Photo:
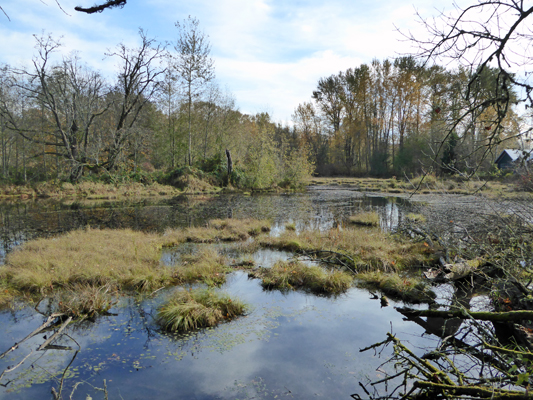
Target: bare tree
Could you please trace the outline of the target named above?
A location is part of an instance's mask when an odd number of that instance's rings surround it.
[[[508,0],[480,0],[475,3],[463,8],[456,7],[455,12],[448,14],[441,13],[437,18],[427,20],[419,17],[429,34],[429,38],[425,40],[410,34],[406,36],[418,46],[418,55],[427,61],[444,61],[465,67],[470,71],[469,78],[464,97],[469,105],[450,123],[448,136],[460,125],[480,114],[491,115],[483,124],[487,134],[483,145],[485,154],[489,154],[491,148],[501,143],[506,118],[512,111],[513,106],[522,103],[528,108],[533,106],[533,86],[530,80],[533,57],[529,51],[533,37],[530,24],[533,7],[522,1]],[[486,86],[486,74],[492,75],[491,91],[479,91],[480,87]],[[441,142],[443,147],[448,137]]]
[[[210,46],[207,35],[200,31],[198,20],[189,16],[188,19],[176,24],[179,34],[177,41],[174,46],[177,53],[174,66],[184,84],[188,113],[188,163],[192,166],[192,139],[191,112],[193,101],[203,93],[207,83],[213,80],[215,76],[214,69],[214,63],[210,56]]]
[[[61,63],[52,64],[51,57],[61,44],[50,36],[37,38],[37,55],[33,60],[33,67],[29,69],[12,69],[12,87],[17,90],[19,99],[27,104],[44,110],[46,123],[49,128],[43,131],[42,127],[29,126],[24,123],[23,110],[4,100],[0,105],[0,112],[3,116],[9,129],[17,133],[28,141],[48,146],[53,146],[56,150],[55,154],[69,161],[70,166],[69,179],[76,182],[81,176],[85,165],[90,164],[90,137],[93,133],[92,128],[95,118],[104,113],[108,107],[103,99],[105,84],[101,76],[96,72],[91,71],[81,65],[76,55],[65,58]]]
[[[113,170],[116,166],[118,158],[128,140],[129,135],[135,132],[133,128],[136,123],[141,111],[146,104],[154,98],[158,88],[160,75],[164,74],[164,70],[161,66],[160,62],[165,53],[164,48],[153,39],[148,38],[142,29],[139,32],[141,39],[141,44],[139,48],[130,49],[123,44],[119,44],[116,51],[106,55],[117,57],[120,61],[118,78],[114,89],[113,106],[115,117],[115,126],[112,133],[108,150],[108,159],[103,165],[109,170]]]

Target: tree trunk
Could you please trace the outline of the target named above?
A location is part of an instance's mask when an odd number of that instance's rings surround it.
[[[233,165],[231,155],[229,150],[227,149],[226,148],[227,165],[227,180],[226,185],[230,184],[231,180],[231,176],[233,169]]]

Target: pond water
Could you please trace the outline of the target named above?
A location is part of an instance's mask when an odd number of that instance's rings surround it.
[[[269,399],[290,398],[299,399],[322,398],[349,399],[354,392],[366,397],[358,383],[385,376],[377,368],[392,353],[389,347],[381,355],[371,352],[359,353],[360,349],[384,339],[391,330],[400,338],[420,348],[435,342],[435,336],[423,335],[425,329],[405,320],[392,306],[382,308],[379,300],[373,300],[367,291],[353,288],[343,295],[335,297],[321,297],[298,291],[286,293],[263,290],[258,279],[249,279],[246,273],[238,271],[231,274],[226,284],[218,289],[251,305],[247,315],[212,329],[201,330],[187,335],[170,335],[161,331],[154,319],[157,307],[173,288],[144,300],[123,298],[109,316],[70,325],[59,343],[64,349],[35,351],[45,338],[40,334],[25,342],[16,350],[0,361],[0,371],[16,365],[29,354],[24,363],[0,378],[0,399],[24,399],[51,398],[51,388],[58,390],[60,379],[64,380],[62,397],[77,399],[104,399],[104,379],[109,399]],[[287,221],[294,223],[298,229],[315,228],[322,229],[342,225],[350,215],[370,208],[378,211],[385,229],[392,229],[410,208],[409,203],[400,199],[365,196],[350,190],[322,188],[295,195],[227,196],[168,199],[160,202],[71,204],[59,203],[38,204],[34,203],[16,204],[2,208],[2,235],[4,254],[17,244],[34,237],[59,233],[85,225],[104,227],[128,227],[159,232],[170,226],[202,225],[211,218],[268,218],[274,221],[273,235],[282,230]],[[18,310],[0,313],[0,352],[6,350],[44,322],[43,316],[30,308],[22,306]],[[290,257],[290,253],[262,250],[253,255],[258,264],[267,266],[279,259]],[[177,256],[170,252],[163,256],[163,262],[172,263]]]

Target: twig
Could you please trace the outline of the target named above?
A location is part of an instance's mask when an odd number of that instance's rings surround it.
[[[23,364],[26,359],[30,357],[33,353],[33,350],[31,350],[31,352],[25,357],[16,365],[3,371],[1,375],[0,376],[0,380],[3,378],[4,374],[11,372],[18,368],[19,366]]]

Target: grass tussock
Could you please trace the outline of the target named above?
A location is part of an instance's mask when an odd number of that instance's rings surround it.
[[[110,230],[86,229],[74,231],[56,238],[39,239],[25,243],[6,257],[6,264],[2,269],[0,276],[11,288],[30,293],[48,293],[57,288],[68,288],[75,284],[100,286],[109,285],[122,289],[151,290],[169,284],[172,279],[172,272],[170,268],[160,265],[160,238],[156,235],[128,230]]]
[[[58,294],[58,311],[74,318],[91,318],[97,315],[107,312],[112,306],[116,304],[116,291],[112,286],[108,285],[100,286],[88,284],[73,284]]]
[[[360,213],[356,215],[350,216],[349,219],[350,223],[360,226],[372,227],[376,227],[380,225],[380,220],[379,216],[377,212],[363,212],[365,213]]]
[[[262,246],[297,252],[309,253],[319,250],[328,250],[343,253],[353,259],[354,263],[353,267],[360,271],[369,270],[380,270],[388,272],[398,271],[408,267],[434,264],[433,257],[430,250],[422,244],[414,243],[394,237],[387,233],[383,232],[378,228],[369,228],[361,227],[353,228],[349,227],[343,230],[332,229],[326,232],[316,231],[303,231],[298,234],[294,232],[283,232],[279,237],[262,237],[259,241]]]
[[[202,248],[198,253],[191,255],[183,255],[181,261],[174,271],[174,277],[177,282],[181,284],[200,282],[207,284],[209,286],[219,286],[226,282],[226,274],[232,270],[227,265],[227,261],[225,257],[218,254],[216,250],[212,248]]]
[[[427,282],[419,278],[411,277],[403,277],[395,273],[391,274],[383,273],[379,271],[375,271],[358,274],[359,286],[380,290],[384,294],[393,299],[411,303],[429,303],[435,301],[436,295]]]
[[[176,229],[166,230],[164,241],[164,246],[168,247],[172,247],[184,242],[207,243],[212,243],[222,241],[242,241],[259,235],[270,231],[270,222],[263,220],[257,220],[249,218],[239,220],[235,219],[211,220],[206,227],[200,227],[184,229]]]
[[[184,332],[197,329],[214,326],[222,321],[232,319],[245,313],[246,309],[246,305],[239,300],[235,299],[231,299],[228,295],[219,294],[211,290],[202,289],[192,291],[180,290],[175,292],[158,310],[157,319],[162,328],[168,331],[175,332]]]
[[[338,294],[346,291],[353,283],[353,275],[339,270],[333,270],[329,271],[317,266],[308,266],[298,262],[288,262],[280,261],[271,268],[260,268],[250,275],[262,279],[262,287],[269,289],[278,289],[282,290],[303,289],[308,290],[313,293],[322,294]]]

